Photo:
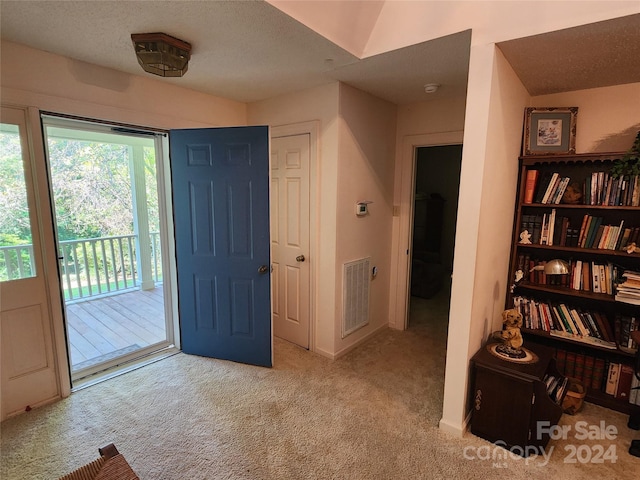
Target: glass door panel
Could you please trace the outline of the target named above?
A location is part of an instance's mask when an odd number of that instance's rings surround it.
[[[72,378],[75,380],[165,347],[172,343],[171,319],[165,314],[163,263],[163,244],[160,233],[160,204],[154,135],[133,135],[113,132],[112,127],[45,117],[44,127],[57,233],[61,282],[65,303],[67,332],[71,361]]]

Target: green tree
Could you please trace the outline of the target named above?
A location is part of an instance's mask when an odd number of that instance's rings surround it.
[[[9,244],[4,242],[11,238],[14,245],[22,243],[27,244],[31,243],[31,232],[24,170],[20,140],[18,132],[7,131],[3,129],[0,133],[0,234],[4,235],[0,241],[0,246]]]
[[[60,240],[131,234],[133,229],[132,201],[128,150],[126,146],[108,143],[87,142],[54,138],[48,140],[50,167],[54,194],[58,232]]]

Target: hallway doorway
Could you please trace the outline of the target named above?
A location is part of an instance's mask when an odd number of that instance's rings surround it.
[[[423,308],[429,308],[429,304],[436,305],[429,300],[436,298],[437,310],[448,318],[448,313],[454,250],[462,151],[462,145],[419,146],[415,150],[415,170],[412,247],[410,287],[411,296],[410,305],[409,325],[415,320],[414,311],[414,303],[418,303]],[[446,311],[441,311],[446,305]]]

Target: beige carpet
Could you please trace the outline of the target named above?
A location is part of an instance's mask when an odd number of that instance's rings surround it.
[[[639,479],[640,459],[626,454],[631,438],[640,438],[640,433],[626,429],[626,416],[588,404],[582,415],[564,418],[562,423],[573,426],[578,419],[594,425],[602,421],[619,429],[615,440],[577,442],[571,435],[567,441],[550,443],[554,448],[548,465],[542,466],[543,459],[484,459],[487,452],[505,452],[468,433],[462,438],[451,437],[437,428],[441,416],[446,329],[446,308],[437,300],[413,299],[412,304],[412,325],[408,332],[386,330],[350,354],[334,362],[276,339],[274,369],[266,369],[180,354],[72,394],[70,398],[2,422],[0,479],[53,479],[95,459],[98,447],[114,442],[141,479],[471,479],[499,478],[522,479]],[[570,444],[616,449],[617,462],[565,464]]]

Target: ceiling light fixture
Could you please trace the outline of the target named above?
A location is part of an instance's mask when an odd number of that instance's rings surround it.
[[[138,62],[143,69],[147,72],[164,77],[180,77],[184,75],[188,68],[188,63],[190,59],[191,45],[184,41],[163,33],[143,33],[141,34],[132,34],[131,37]]]
[[[430,94],[435,93],[438,89],[440,86],[440,84],[434,83],[424,84],[424,89],[425,93]]]

